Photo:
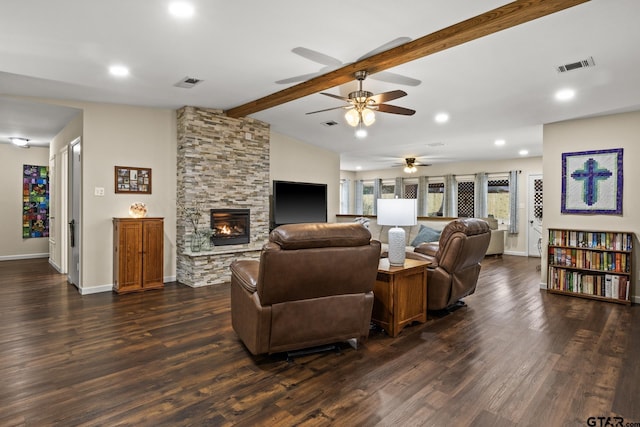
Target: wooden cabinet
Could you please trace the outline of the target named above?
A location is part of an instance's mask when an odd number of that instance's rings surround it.
[[[163,218],[113,218],[114,239],[114,256],[113,260],[114,276],[114,291],[121,293],[163,288]]]
[[[388,258],[380,258],[377,277],[374,287],[374,302],[372,314],[372,321],[385,329],[390,336],[396,337],[403,328],[415,321],[422,323],[427,321],[427,273],[426,269],[430,262],[410,259],[406,259],[404,265],[398,267],[390,266]]]
[[[556,293],[631,305],[632,288],[633,233],[625,232],[549,229],[547,290],[551,293]]]

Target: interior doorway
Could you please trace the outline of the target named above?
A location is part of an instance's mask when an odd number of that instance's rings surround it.
[[[67,246],[69,255],[68,272],[68,281],[73,284],[79,289],[81,288],[80,276],[81,266],[81,164],[81,139],[77,137],[70,145],[71,152],[69,168],[69,179],[68,208],[69,212],[68,223],[68,242]]]
[[[542,251],[542,231],[543,209],[543,178],[541,174],[537,174],[528,176],[528,208],[528,256],[533,257],[541,257]]]

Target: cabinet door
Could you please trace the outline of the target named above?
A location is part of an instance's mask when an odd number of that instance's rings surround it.
[[[117,232],[118,237],[117,252],[118,265],[116,274],[118,279],[117,288],[119,292],[123,292],[140,289],[142,285],[141,281],[142,273],[142,224],[139,222],[133,222],[123,221],[118,223]]]
[[[143,255],[142,288],[156,288],[163,287],[163,220],[149,220],[144,222],[142,234]]]

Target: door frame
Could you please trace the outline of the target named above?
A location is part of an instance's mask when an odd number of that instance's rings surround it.
[[[68,155],[68,180],[67,185],[68,191],[66,205],[68,215],[64,224],[69,234],[69,218],[74,219],[74,209],[76,209],[78,222],[75,226],[74,244],[77,249],[77,272],[73,265],[74,261],[73,250],[70,238],[65,246],[68,250],[67,255],[67,277],[69,282],[73,284],[80,290],[82,287],[82,235],[82,186],[81,159],[78,160],[79,166],[78,170],[74,172],[74,154],[76,146],[81,153],[81,136],[70,142],[68,147],[72,155]],[[71,276],[76,273],[78,274],[75,282]]]
[[[60,197],[58,206],[59,214],[58,228],[60,247],[60,273],[67,274],[68,270],[68,254],[69,250],[68,243],[68,226],[69,208],[68,204],[69,180],[69,164],[68,147],[66,146],[60,150],[58,159],[60,183],[59,187]]]

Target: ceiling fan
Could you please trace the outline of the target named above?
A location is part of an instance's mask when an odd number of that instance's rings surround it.
[[[354,76],[358,81],[358,90],[350,93],[345,97],[323,92],[321,94],[345,101],[346,105],[305,113],[312,114],[338,109],[346,109],[345,118],[350,126],[357,127],[356,136],[360,138],[366,136],[366,131],[361,125],[369,126],[375,122],[375,116],[374,111],[404,115],[411,115],[415,114],[415,110],[410,109],[387,104],[385,102],[397,99],[405,96],[408,94],[401,90],[397,90],[376,94],[363,90],[362,84],[368,73],[365,71],[357,71]]]
[[[421,163],[416,162],[416,158],[412,157],[408,157],[404,159],[406,163],[402,164],[398,164],[394,166],[404,166],[404,172],[407,173],[413,173],[417,172],[417,167],[415,166],[431,166],[431,164],[427,164]]]
[[[344,63],[338,59],[317,51],[303,47],[292,48],[292,52],[304,58],[324,66],[317,72],[292,77],[276,81],[277,84],[286,84],[302,82],[350,64]],[[410,77],[386,71],[381,71],[372,75],[371,78],[377,80],[391,83],[412,86],[418,86],[422,81]],[[379,53],[401,45],[410,41],[410,37],[399,37],[386,43],[359,57],[356,61],[360,61]]]

